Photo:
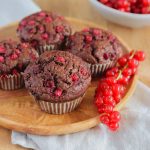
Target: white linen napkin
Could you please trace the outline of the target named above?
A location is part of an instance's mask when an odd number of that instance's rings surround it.
[[[132,96],[127,104],[121,111],[122,118],[120,124],[120,128],[117,132],[113,132],[109,131],[105,125],[101,124],[98,126],[88,130],[72,134],[59,136],[41,136],[21,133],[13,131],[11,139],[13,144],[18,144],[24,147],[36,149],[34,150],[69,150],[100,150],[150,150],[150,88],[149,88],[141,82],[138,82],[136,89],[133,96]]]
[[[0,0],[0,26],[3,26],[8,24],[12,22],[14,22],[20,20],[24,17],[32,13],[39,11],[41,9],[31,0]]]

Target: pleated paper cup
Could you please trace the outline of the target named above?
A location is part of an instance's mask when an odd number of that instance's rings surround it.
[[[22,88],[24,85],[24,80],[22,74],[20,73],[21,74],[13,75],[9,75],[1,76],[0,79],[0,88],[4,90],[14,90]]]
[[[55,45],[45,45],[43,46],[39,46],[37,49],[38,54],[40,55],[46,51],[54,50],[55,49]]]
[[[91,71],[91,75],[93,76],[97,76],[102,74],[108,69],[114,66],[115,64],[115,62],[109,62],[111,63],[103,64],[90,64],[89,66]]]
[[[40,106],[41,110],[46,112],[50,114],[54,114],[58,115],[67,113],[71,112],[79,106],[83,99],[84,95],[82,96],[81,96],[73,100],[64,102],[53,102],[45,101],[40,99],[40,100],[37,99],[32,96],[38,105]]]

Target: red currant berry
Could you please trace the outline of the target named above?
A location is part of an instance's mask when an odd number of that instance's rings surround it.
[[[40,36],[44,39],[47,40],[49,36],[48,33],[44,33]]]
[[[127,62],[128,61],[126,57],[122,57],[118,59],[118,62],[120,66],[125,66]]]
[[[145,53],[142,51],[137,51],[134,56],[134,58],[138,60],[139,61],[143,61],[145,58]]]
[[[128,65],[130,68],[134,68],[138,66],[139,64],[138,60],[137,60],[133,58],[128,61]]]
[[[11,55],[10,58],[12,60],[16,60],[18,57],[19,56],[15,53]]]
[[[109,114],[110,122],[119,122],[121,118],[121,116],[119,112],[118,111],[114,111]]]
[[[58,88],[57,88],[54,93],[56,95],[54,96],[60,97],[62,94],[62,89]]]
[[[56,32],[59,32],[57,33],[62,32],[63,32],[64,28],[63,26],[57,26],[56,28]]]
[[[114,84],[112,87],[113,95],[117,95],[120,94],[120,89],[121,91],[120,87],[121,89],[121,85],[117,84]]]
[[[101,91],[105,89],[109,89],[110,87],[106,82],[102,82],[100,81],[98,85],[98,91]]]
[[[136,74],[137,70],[136,66],[135,68],[131,68],[132,72],[132,75]]]
[[[115,77],[110,77],[106,78],[106,83],[107,81],[108,85],[112,85],[116,83],[117,83],[117,81]]]
[[[119,95],[115,95],[113,96],[116,103],[117,104],[120,102],[121,98],[121,94],[117,94]]]
[[[97,99],[96,97],[95,104],[98,108],[99,107],[104,104],[103,101],[104,100],[100,97],[98,97]]]
[[[91,42],[92,40],[92,36],[88,35],[85,36],[86,42]]]
[[[64,57],[60,56],[57,56],[55,60],[58,62],[62,63],[66,62],[65,61]]]
[[[107,105],[112,105],[113,107],[117,104],[116,103],[112,96],[108,96],[103,98],[103,103]]]
[[[109,120],[109,115],[105,114],[101,116],[100,117],[100,121],[104,124],[108,125],[110,121]]]
[[[75,73],[71,75],[71,78],[73,82],[80,80],[79,79],[78,75]]]
[[[0,63],[3,63],[4,61],[4,57],[2,56],[0,56]]]
[[[130,77],[131,76],[124,77],[123,75],[119,80],[118,78],[118,83],[125,85],[127,85],[129,81]]]
[[[1,46],[0,47],[0,53],[5,53],[5,48]]]
[[[132,74],[132,69],[130,68],[125,68],[122,73],[124,76],[131,76]]]
[[[109,129],[113,131],[115,131],[119,128],[119,124],[116,122],[113,122],[109,123]]]
[[[112,96],[113,94],[112,90],[110,89],[104,89],[103,91],[103,95],[106,96]]]
[[[100,114],[101,113],[108,113],[112,112],[114,107],[112,105],[108,105],[104,104],[105,105],[101,105],[98,110]]]

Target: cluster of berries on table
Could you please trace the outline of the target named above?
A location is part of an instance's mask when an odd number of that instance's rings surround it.
[[[108,70],[107,71],[104,77],[99,81],[97,89],[96,88],[95,98],[94,102],[98,109],[98,111],[100,114],[100,121],[104,124],[105,124],[113,131],[117,130],[119,128],[120,114],[119,112],[115,110],[115,106],[119,103],[125,94],[126,92],[127,87],[129,84],[132,78],[136,73],[139,65],[139,62],[144,60],[145,59],[145,55],[143,51],[132,51],[128,54],[126,54],[120,58],[118,60],[116,67],[112,68]]]
[[[150,0],[97,0],[100,2],[109,7],[125,12],[137,13],[138,14],[149,14],[150,12]]]

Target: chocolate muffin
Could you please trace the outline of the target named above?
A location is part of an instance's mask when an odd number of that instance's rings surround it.
[[[68,38],[68,39],[65,45],[66,49],[70,52],[80,57],[85,61],[90,64],[91,70],[93,75],[97,75],[102,73],[103,72],[107,69],[111,67],[115,64],[117,60],[122,54],[122,45],[118,39],[111,33],[102,29],[96,28],[87,28],[80,32],[76,32]]]
[[[24,74],[25,85],[26,87],[40,106],[43,111],[54,114],[60,114],[69,112],[73,110],[80,104],[85,93],[90,83],[91,79],[91,75],[90,70],[86,62],[85,62],[80,58],[68,52],[62,51],[53,50],[49,52],[48,51],[43,53],[36,62],[33,63],[28,66],[25,71]]]
[[[65,40],[71,33],[71,28],[69,24],[64,18],[64,17],[52,12],[45,11],[41,11],[28,16],[21,20],[17,29],[17,33],[22,42],[28,42],[37,50],[39,54],[43,53],[45,50],[60,49],[63,45]]]
[[[19,43],[15,41],[11,40],[2,40],[4,41],[0,41],[0,87],[3,89],[8,90],[12,90],[20,88],[24,85],[23,78],[21,74],[29,63],[35,60],[38,56],[38,54],[29,44],[25,43]]]

